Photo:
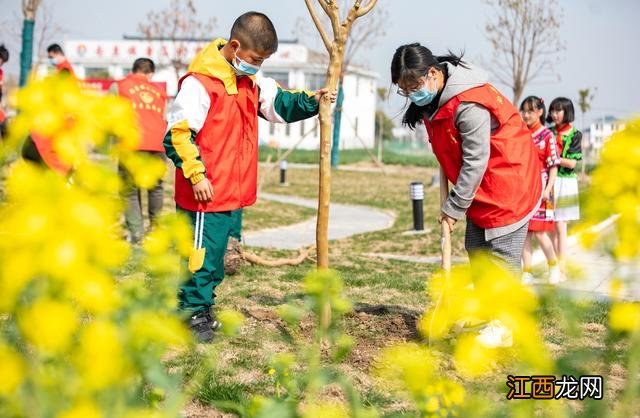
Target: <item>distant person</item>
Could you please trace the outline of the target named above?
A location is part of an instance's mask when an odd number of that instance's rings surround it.
[[[152,83],[151,79],[155,72],[155,64],[150,58],[137,58],[133,64],[130,74],[116,83],[117,91],[119,95],[130,100],[137,115],[138,126],[141,134],[141,139],[137,151],[150,157],[161,160],[164,164],[166,158],[164,151],[163,140],[166,130],[165,110],[167,99],[166,94]],[[134,184],[127,170],[119,164],[119,173],[123,181],[123,188],[122,193],[126,203],[125,216],[125,221],[131,243],[136,244],[140,242],[144,234],[144,220],[142,210],[141,190]],[[148,191],[148,214],[150,224],[152,227],[163,206],[163,180],[159,179],[158,183]]]
[[[541,162],[541,175],[543,187],[543,195],[541,205],[530,220],[523,253],[523,271],[522,280],[523,284],[529,285],[533,283],[532,264],[532,237],[535,237],[547,260],[549,268],[548,281],[552,284],[557,284],[563,279],[550,235],[554,230],[555,226],[554,219],[553,194],[554,186],[560,160],[556,142],[552,132],[544,125],[546,116],[544,102],[540,97],[530,96],[523,100],[520,106],[520,112],[524,121],[530,129],[534,144]]]
[[[575,117],[574,105],[570,99],[563,97],[557,97],[550,103],[547,122],[553,122],[553,132],[556,137],[557,145],[561,151],[560,165],[554,187],[555,211],[555,229],[554,246],[563,270],[565,269],[564,263],[567,253],[567,222],[580,219],[578,179],[575,169],[578,161],[582,159],[582,151],[581,147],[582,133],[576,128],[571,125]]]
[[[6,136],[6,115],[4,109],[2,105],[3,89],[3,83],[4,79],[2,66],[9,60],[9,52],[4,44],[0,44],[0,139]]]
[[[45,165],[45,166],[64,175],[68,175],[71,171],[72,167],[68,164],[60,159],[53,147],[50,139],[38,134],[32,132],[26,139],[22,149],[22,157],[26,160]],[[47,55],[50,63],[54,68],[55,73],[64,75],[75,76],[72,66],[66,58],[62,49],[59,45],[54,43],[48,46],[47,51]]]
[[[272,122],[289,123],[315,116],[319,108],[319,100],[328,92],[324,89],[313,92],[283,90],[273,79],[257,75],[261,65],[278,49],[278,38],[272,22],[265,14],[249,11],[237,18],[232,27],[229,40],[216,39],[204,48],[190,64],[186,75],[181,78],[177,95],[168,117],[168,130],[164,142],[166,153],[176,166],[175,179],[175,199],[178,210],[188,216],[195,233],[195,245],[188,264],[191,275],[182,285],[178,295],[179,307],[187,316],[190,329],[199,341],[206,342],[213,340],[213,331],[221,326],[211,313],[215,295],[214,291],[224,278],[223,260],[230,234],[240,234],[237,209],[252,205],[256,200],[258,159],[258,115]],[[334,102],[335,92],[327,96]]]
[[[75,75],[73,68],[69,61],[67,59],[62,49],[59,44],[54,43],[47,47],[47,54],[50,64],[55,67],[55,70],[59,73],[67,73],[73,76]]]

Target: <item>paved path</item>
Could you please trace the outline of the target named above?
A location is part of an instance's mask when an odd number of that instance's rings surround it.
[[[624,299],[640,301],[640,266],[625,266],[622,271],[610,255],[582,248],[579,244],[577,236],[570,236],[569,241],[569,250],[568,259],[572,265],[579,267],[580,274],[556,286],[559,291],[579,299],[605,300],[609,298],[612,279],[617,276],[628,277],[621,294]],[[362,206],[338,204],[331,204],[330,211],[329,240],[345,238],[353,235],[391,228],[396,216],[386,212]],[[316,221],[315,217],[306,221],[291,225],[246,233],[244,237],[245,245],[282,249],[297,249],[315,244],[315,235]],[[440,256],[413,256],[398,254],[376,253],[364,253],[365,256],[419,263],[440,264]],[[258,198],[312,208],[317,208],[317,201],[313,199],[306,199],[290,196],[262,193]],[[616,218],[611,218],[591,229],[599,234],[611,229]],[[533,265],[544,266],[546,260],[539,249],[533,256]],[[546,280],[541,277],[533,286],[537,287],[546,286]],[[466,263],[466,257],[454,257],[453,263]]]
[[[416,263],[431,264],[441,264],[441,255],[433,256],[420,256],[404,255],[385,253],[363,253],[364,256],[386,259]],[[456,264],[467,263],[469,258],[465,257],[452,257],[452,263]]]
[[[362,206],[339,204],[332,203],[330,207],[329,222],[329,239],[332,240],[345,238],[353,235],[381,230],[391,227],[395,220],[395,216],[387,212]],[[314,217],[308,220],[291,225],[281,227],[248,232],[244,234],[243,240],[246,245],[282,249],[296,249],[316,244],[316,218]],[[289,196],[261,193],[258,198],[317,209],[317,200]]]

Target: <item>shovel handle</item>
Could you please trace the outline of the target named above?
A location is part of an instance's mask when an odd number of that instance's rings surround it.
[[[445,272],[449,272],[451,269],[451,238],[448,222],[441,222],[441,245],[442,267]],[[448,197],[449,187],[447,178],[444,173],[442,168],[440,168],[440,204],[442,205]]]

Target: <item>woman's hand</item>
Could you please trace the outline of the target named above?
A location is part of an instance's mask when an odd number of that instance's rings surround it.
[[[438,217],[438,221],[441,225],[443,221],[446,222],[449,227],[449,231],[453,233],[453,227],[457,220],[447,215],[443,212],[441,212],[440,216]]]

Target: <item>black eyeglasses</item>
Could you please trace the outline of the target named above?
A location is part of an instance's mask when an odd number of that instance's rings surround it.
[[[409,97],[410,94],[418,90],[424,86],[426,82],[424,78],[428,75],[426,74],[420,78],[420,83],[410,91],[407,91],[399,87],[397,88],[396,93],[401,96],[405,97]]]

